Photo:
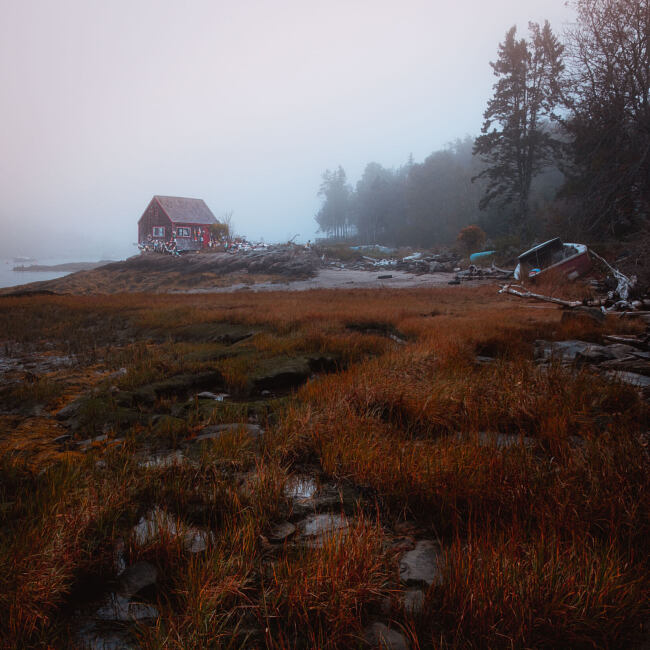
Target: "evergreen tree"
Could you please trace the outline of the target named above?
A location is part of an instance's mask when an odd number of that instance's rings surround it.
[[[454,243],[460,228],[478,220],[478,206],[481,190],[480,184],[472,184],[472,178],[478,171],[476,159],[472,157],[472,140],[468,138],[464,140],[458,140],[444,150],[434,152],[426,158],[424,162],[413,164],[409,167],[406,187],[407,209],[407,218],[401,229],[401,237],[409,244],[429,246]]]
[[[351,189],[347,182],[346,173],[340,165],[336,171],[325,170],[318,195],[323,197],[323,204],[316,217],[320,230],[338,238],[343,238],[348,236],[350,228],[350,201]]]
[[[554,111],[561,97],[561,79],[564,66],[562,61],[563,47],[551,30],[549,23],[545,22],[542,28],[537,23],[529,23],[530,39],[516,39],[516,27],[512,27],[499,47],[497,61],[490,64],[498,80],[494,86],[494,95],[488,102],[481,134],[475,141],[474,152],[487,166],[476,178],[486,178],[486,191],[480,203],[481,210],[487,208],[495,199],[502,204],[513,204],[522,231],[529,229],[531,184],[535,176],[552,163],[559,144],[548,124],[557,117]]]
[[[353,201],[353,215],[354,221],[360,241],[365,243],[394,244],[394,233],[402,228],[405,216],[405,174],[402,169],[395,170],[387,169],[376,163],[368,163],[361,178],[357,183]]]

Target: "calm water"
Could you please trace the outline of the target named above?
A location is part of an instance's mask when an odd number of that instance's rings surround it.
[[[70,272],[32,272],[12,271],[13,267],[21,265],[29,266],[33,264],[49,265],[53,265],[73,262],[96,261],[96,259],[88,260],[76,258],[54,258],[52,259],[39,259],[34,262],[14,262],[11,260],[0,260],[0,288],[17,286],[27,284],[32,282],[45,281],[59,278],[70,274]]]

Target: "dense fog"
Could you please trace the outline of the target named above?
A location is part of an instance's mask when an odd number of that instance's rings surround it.
[[[529,20],[549,19],[558,32],[573,18],[563,1],[433,3],[425,0],[306,3],[296,1],[227,3],[138,0],[106,3],[67,0],[61,2],[5,0],[0,6],[0,84],[2,100],[0,178],[2,236],[0,258],[16,256],[102,258],[125,256],[135,252],[136,222],[154,193],[203,198],[217,217],[231,211],[236,232],[271,241],[314,239],[318,225],[314,219],[321,203],[318,194],[323,170],[343,166],[352,185],[361,179],[368,160],[392,170],[410,159],[418,164],[457,138],[478,136],[494,79],[489,65],[506,30],[515,23],[524,31]]]

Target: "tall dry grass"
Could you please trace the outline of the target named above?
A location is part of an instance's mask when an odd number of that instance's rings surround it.
[[[154,598],[161,616],[133,630],[143,648],[259,647],[361,647],[364,626],[372,619],[390,620],[410,635],[413,647],[633,647],[648,615],[650,475],[647,441],[647,405],[633,388],[606,380],[589,369],[554,362],[542,368],[533,362],[534,340],[576,338],[599,341],[604,333],[639,331],[640,324],[610,317],[604,325],[583,322],[561,323],[561,310],[495,294],[494,287],[429,290],[308,292],[296,294],[49,296],[0,300],[0,327],[7,356],[48,352],[74,354],[76,365],[56,378],[64,396],[93,391],[78,437],[116,422],[119,395],[179,375],[218,372],[230,391],[243,391],[261,363],[309,355],[334,359],[336,372],[313,378],[297,392],[258,405],[234,401],[206,412],[186,395],[165,395],[139,410],[140,420],[125,427],[126,446],[112,451],[97,447],[86,457],[61,454],[50,468],[24,467],[5,434],[0,475],[0,572],[1,642],[8,647],[62,647],[74,632],[79,596],[88,580],[104,584],[112,576],[113,547],[125,539],[128,563],[146,559],[160,570]],[[266,544],[264,536],[271,524],[291,516],[293,506],[283,489],[290,473],[308,471],[358,493],[360,510],[347,535],[334,536],[320,548]],[[402,590],[390,544],[396,525],[406,518],[422,537],[437,539],[443,546],[443,583],[429,588],[422,614],[413,616],[399,606]],[[203,445],[191,464],[153,468],[140,467],[136,458],[148,449],[188,443],[206,423],[246,420],[254,415],[267,431],[257,443],[238,430]],[[135,543],[131,530],[150,509],[159,507],[183,526],[199,526],[213,533],[205,552],[192,556],[176,536],[162,534],[144,545]],[[58,397],[35,389],[31,395],[51,414]],[[223,334],[253,334],[235,344]],[[127,375],[104,379],[112,371],[124,367]],[[494,358],[478,364],[477,355]]]

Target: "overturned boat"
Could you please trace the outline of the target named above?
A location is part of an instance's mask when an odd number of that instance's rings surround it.
[[[518,258],[518,263],[513,275],[516,280],[521,280],[527,277],[535,277],[554,269],[566,275],[568,279],[572,280],[588,272],[592,266],[587,246],[583,244],[573,243],[563,243],[559,237],[538,245],[523,253]]]

